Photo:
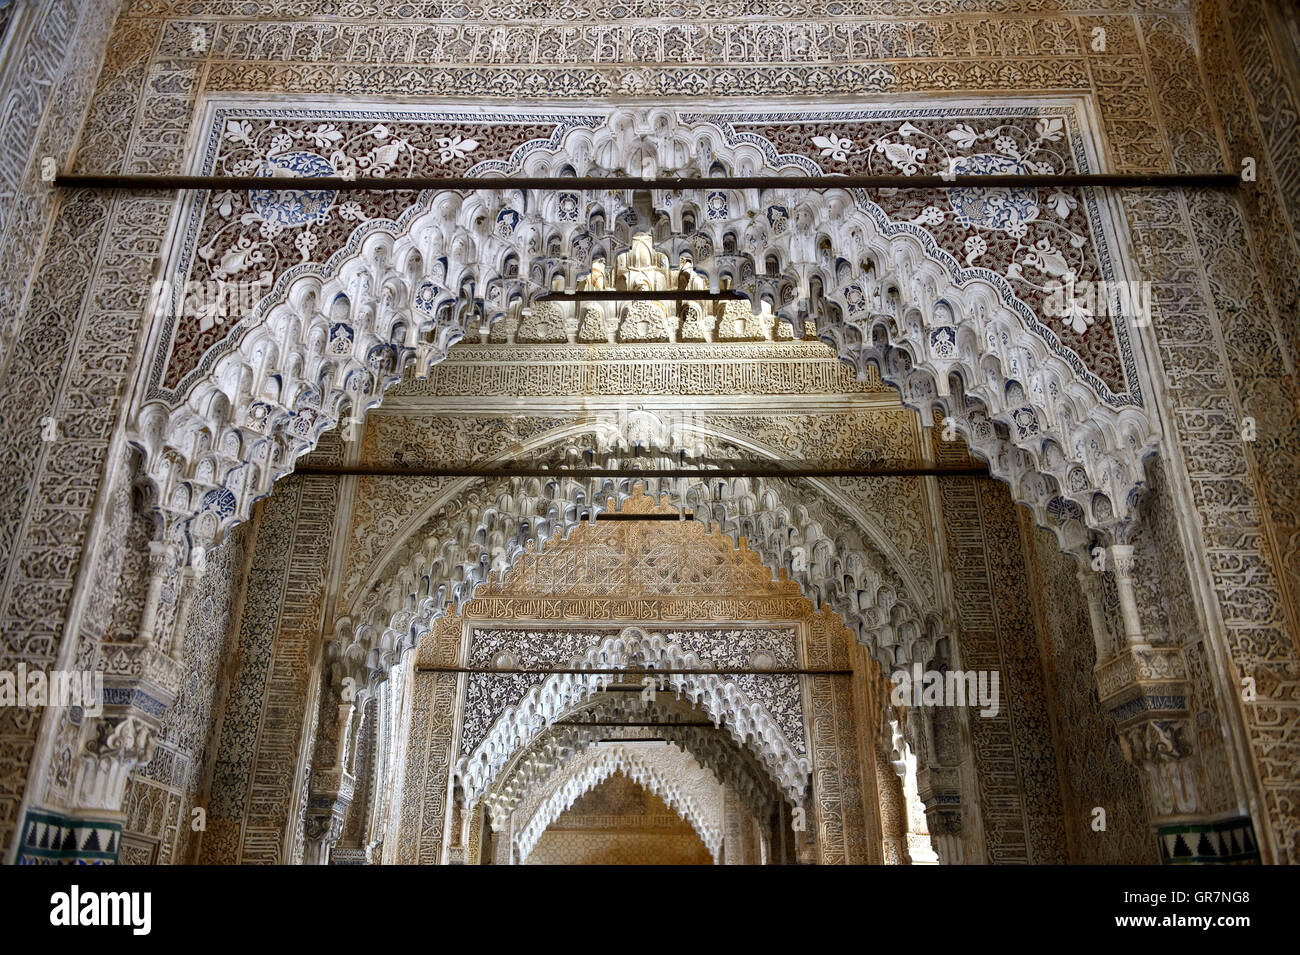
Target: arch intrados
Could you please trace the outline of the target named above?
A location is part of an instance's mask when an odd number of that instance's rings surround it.
[[[364,580],[347,612],[353,616],[362,612],[360,602],[386,578],[400,573],[411,566],[410,544],[438,514],[444,511],[467,491],[486,486],[488,478],[464,478],[448,485],[427,506],[410,517],[408,526],[416,529],[389,544],[372,562],[373,572]],[[828,481],[813,478],[806,481],[826,498],[852,517],[871,545],[884,557],[883,563],[899,577],[910,600],[924,606],[924,591],[887,533],[859,506]],[[526,453],[551,451],[569,440],[592,436],[608,438],[618,431],[596,420],[578,422],[531,437],[520,443],[520,450]],[[783,457],[777,450],[746,437],[724,429],[691,425],[681,430],[700,436],[724,440],[751,454],[756,461],[778,461]],[[501,512],[494,501],[483,509],[479,529]],[[761,486],[762,495],[777,496],[778,503],[772,509],[790,506],[776,495],[776,485]],[[676,457],[677,449],[652,449],[649,454],[664,454]],[[626,497],[613,496],[615,512],[621,512]],[[504,451],[486,463],[506,460],[512,455]],[[565,540],[573,528],[569,528],[558,539]],[[401,570],[392,570],[395,560],[400,561]],[[577,453],[581,455],[592,449],[578,448]],[[742,521],[751,515],[741,514],[736,517]],[[764,554],[758,556],[771,569]],[[562,481],[563,475],[557,474],[553,481]],[[653,471],[647,471],[647,478],[653,478]],[[406,550],[408,557],[400,557]],[[670,500],[669,504],[683,503]]]
[[[752,520],[738,514],[736,505],[714,499],[711,486],[691,486],[683,500],[697,521],[710,527],[717,521],[721,532],[736,541],[768,522],[767,537],[751,537],[751,548],[768,568],[784,569],[818,610],[824,604],[839,614],[847,627],[889,667],[899,662],[898,652],[927,659],[932,649],[918,644],[934,639],[919,624],[919,603],[894,588],[892,570],[868,551],[858,550],[858,588],[844,593],[839,573],[813,576],[818,558],[809,563],[807,550],[822,540],[844,551],[844,535],[828,538],[808,516],[804,504],[782,505],[774,518],[771,510]],[[565,538],[593,508],[603,510],[600,499],[626,499],[643,478],[606,480],[593,495],[582,488],[586,504],[566,507],[559,525],[534,513],[539,499],[516,493],[521,488],[509,480],[496,483],[497,500],[531,502],[532,511],[513,512],[507,519],[515,525],[514,534],[500,553],[460,554],[454,550],[456,531],[429,532],[426,545],[411,554],[402,570],[388,578],[397,582],[385,591],[369,590],[368,610],[358,611],[359,620],[404,636],[402,642],[392,641],[395,654],[433,626],[433,621],[449,612],[448,602],[458,604],[472,599],[474,589],[492,574],[505,571],[530,545],[543,546],[550,537]],[[399,609],[408,603],[403,582],[428,580],[428,592],[417,596],[418,615]],[[362,683],[383,678],[382,658],[371,656],[371,675],[354,674]],[[782,515],[803,515],[799,528],[782,522]],[[711,491],[703,502],[695,494],[702,487]],[[442,572],[435,592],[432,574],[439,567]],[[491,492],[484,485],[473,489],[485,496]],[[467,525],[463,522],[456,525],[463,537]],[[651,486],[649,496],[659,496],[660,491]],[[548,505],[567,499],[558,496]]]
[[[544,783],[558,767],[586,751],[609,731],[561,722],[579,718],[600,719],[602,715],[625,713],[619,706],[622,695],[606,690],[591,695],[564,711],[530,742],[514,751],[505,762],[496,779],[479,798],[495,813],[499,813],[502,805],[517,806],[525,799],[524,793]],[[781,798],[780,783],[774,779],[750,741],[740,742],[734,736],[685,725],[656,727],[668,743],[686,753],[711,772],[718,782],[730,788],[757,814]],[[673,715],[685,722],[705,716],[698,705],[665,691],[642,715],[667,718]],[[541,774],[535,773],[533,759],[537,755],[560,762]],[[567,758],[558,754],[567,749]]]

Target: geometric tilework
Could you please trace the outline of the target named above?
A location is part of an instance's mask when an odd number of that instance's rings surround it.
[[[28,812],[23,829],[23,836],[16,860],[18,865],[51,865],[64,864],[87,865],[111,865],[117,862],[121,833],[121,821],[75,820],[48,812],[32,810]]]
[[[1259,863],[1260,855],[1251,820],[1248,816],[1232,818],[1209,824],[1174,825],[1158,827],[1157,832],[1162,864],[1229,863],[1244,864]]]

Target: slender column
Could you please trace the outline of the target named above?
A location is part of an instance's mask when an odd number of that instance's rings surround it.
[[[901,779],[884,748],[877,745],[875,753],[875,771],[883,844],[883,856],[885,864],[910,864],[907,836],[907,807]]]
[[[323,763],[320,770],[312,773],[308,801],[305,832],[306,840],[304,864],[328,865],[330,851],[341,837],[347,810],[355,793],[355,778],[348,770],[349,743],[354,706],[353,701],[343,701],[337,688],[331,686],[322,707],[322,721],[333,719],[333,726],[322,726],[324,750],[318,750],[317,756]],[[335,704],[330,712],[330,701]]]
[[[1134,562],[1133,545],[1116,545],[1111,546],[1111,557],[1126,639],[1129,647],[1143,646],[1146,642],[1141,631],[1141,624],[1132,577],[1132,573]]]
[[[176,548],[170,543],[159,541],[151,541],[148,546],[149,555],[148,564],[150,578],[137,638],[141,644],[150,645],[154,640],[154,631],[157,621],[157,614],[164,586],[168,577],[173,571],[177,562]]]
[[[450,804],[448,825],[449,841],[446,864],[457,865],[468,864],[467,852],[469,844],[470,830],[473,814],[465,811],[462,805],[462,793],[458,783],[452,782],[450,789]]]
[[[1075,572],[1088,608],[1090,622],[1096,655],[1096,664],[1101,665],[1110,659],[1114,654],[1102,604],[1101,583],[1096,573],[1086,566],[1080,564]]]

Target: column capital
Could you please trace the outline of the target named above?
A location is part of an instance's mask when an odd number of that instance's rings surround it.
[[[1134,546],[1130,544],[1114,544],[1109,547],[1111,561],[1117,573],[1126,577],[1131,576],[1134,563]]]
[[[1196,782],[1196,766],[1192,741],[1194,737],[1190,719],[1146,719],[1132,724],[1120,732],[1120,742],[1126,758],[1146,773],[1155,821],[1160,823],[1198,817],[1200,805]]]
[[[163,574],[175,569],[179,562],[179,548],[173,541],[149,541],[148,548],[148,561],[150,574]]]
[[[356,781],[354,777],[340,769],[336,768],[313,776],[305,818],[304,831],[306,845],[303,864],[316,865],[328,864],[330,851],[341,838],[347,811],[353,799]]]
[[[126,785],[132,772],[152,759],[156,746],[155,727],[131,715],[115,721],[105,718],[94,720],[90,727],[90,735],[78,760],[74,790],[74,813],[116,814],[122,811]]]

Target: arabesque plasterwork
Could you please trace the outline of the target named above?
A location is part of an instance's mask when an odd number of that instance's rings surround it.
[[[55,24],[23,64],[19,113],[5,116],[4,217],[10,268],[4,269],[3,482],[10,506],[0,508],[0,604],[7,659],[42,665],[99,660],[104,639],[129,644],[143,632],[166,634],[161,647],[105,652],[109,667],[129,671],[134,663],[204,678],[222,639],[202,623],[173,625],[182,610],[208,618],[268,595],[240,597],[250,564],[278,577],[297,605],[300,646],[318,638],[328,585],[303,581],[267,558],[205,545],[209,580],[195,597],[197,573],[183,570],[187,541],[162,538],[156,588],[135,581],[152,528],[131,525],[125,435],[133,358],[157,342],[145,313],[174,203],[154,196],[57,195],[39,181],[39,156],[56,155],[81,169],[176,173],[191,167],[204,102],[239,95],[457,98],[570,104],[575,112],[610,94],[648,101],[707,99],[735,112],[736,97],[856,97],[882,92],[923,100],[933,92],[971,97],[1082,94],[1092,101],[1099,167],[1119,171],[1235,169],[1249,155],[1263,172],[1239,205],[1214,194],[1129,192],[1116,197],[1139,276],[1152,282],[1152,327],[1138,335],[1156,373],[1142,395],[1163,426],[1157,531],[1136,536],[1132,578],[1140,609],[1137,630],[1164,646],[1193,629],[1200,639],[1185,651],[1190,696],[1202,753],[1218,747],[1228,771],[1196,794],[1207,806],[1242,805],[1257,820],[1266,860],[1293,858],[1296,850],[1294,707],[1285,690],[1295,665],[1296,521],[1293,358],[1296,260],[1295,111],[1252,6],[1224,0],[1026,4],[1016,13],[981,5],[861,2],[831,12],[815,2],[778,15],[721,4],[693,22],[641,21],[631,14],[666,12],[648,3],[607,21],[591,8],[555,8],[555,21],[505,7],[499,20],[454,16],[441,3],[409,4],[412,23],[396,23],[385,3],[341,7],[327,20],[306,0],[263,4],[135,0],[85,6],[49,1],[30,6]],[[175,841],[175,820],[204,772],[191,720],[203,718],[202,695],[186,694],[135,795],[131,817],[155,836],[123,846],[123,861]],[[4,790],[0,826],[11,847],[24,804],[70,808],[74,765],[92,729],[53,723],[37,745],[42,719],[6,709],[0,734],[4,760],[41,776],[39,791]],[[1112,577],[1100,585],[1101,632],[1061,560],[1041,558],[1045,578],[1068,603],[1041,609],[1061,666],[1091,666],[1090,635],[1116,651],[1126,639]],[[615,614],[617,597],[583,597],[538,606],[551,618]],[[1242,676],[1255,677],[1260,702],[1223,714],[1212,700],[1234,695]],[[261,858],[285,858],[282,819],[253,834]],[[269,801],[297,799],[296,770],[267,755],[278,790]],[[327,554],[332,522],[310,513],[298,533]],[[276,682],[273,692],[305,713],[310,680]],[[1070,719],[1088,720],[1086,686],[1071,691]],[[250,645],[269,645],[279,628],[260,623]],[[1259,428],[1257,442],[1242,440],[1245,416]],[[329,481],[312,480],[308,497],[325,493]],[[772,349],[801,347],[773,334]],[[85,112],[76,155],[66,155]],[[312,665],[298,650],[283,661]],[[43,441],[52,421],[59,441]]]

